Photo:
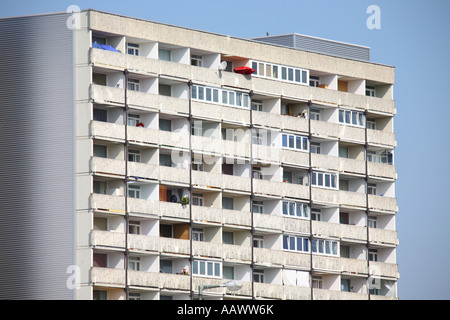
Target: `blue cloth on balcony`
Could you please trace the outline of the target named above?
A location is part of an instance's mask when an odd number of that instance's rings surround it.
[[[113,47],[109,45],[102,44],[96,43],[98,42],[93,42],[92,47],[95,48],[109,51],[116,52],[121,52],[119,51]]]

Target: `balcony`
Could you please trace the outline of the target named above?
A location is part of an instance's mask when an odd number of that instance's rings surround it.
[[[398,265],[393,263],[387,263],[381,262],[369,261],[370,274],[376,276],[386,277],[398,279],[399,278]]]
[[[110,231],[92,230],[90,237],[90,245],[93,247],[103,247],[108,248],[125,249],[125,233]]]
[[[222,221],[224,225],[234,225],[242,227],[250,227],[251,225],[251,213],[246,211],[242,211],[223,209],[222,212]]]
[[[185,184],[189,184],[189,170],[180,168],[163,166],[159,166],[159,173],[160,173],[159,177],[161,181],[168,182],[180,183]]]
[[[216,189],[221,189],[223,184],[223,181],[222,174],[213,173],[200,171],[192,171],[192,182],[194,186]]]
[[[352,259],[346,258],[336,257],[314,254],[313,257],[313,270],[319,270],[329,272],[341,272],[355,274],[368,275],[367,260]]]
[[[312,167],[316,169],[322,169],[338,171],[340,167],[340,158],[334,156],[330,156],[321,154],[316,154],[312,153],[311,156]]]
[[[339,158],[339,171],[342,173],[347,173],[354,174],[365,175],[365,162],[360,160],[351,159],[345,158]]]
[[[282,229],[286,232],[290,232],[308,234],[310,233],[310,220],[303,219],[297,218],[292,218],[284,216],[283,217],[283,224]]]
[[[271,146],[259,145],[254,144],[252,147],[252,155],[253,159],[258,159],[264,162],[268,162],[279,163],[280,161],[280,153],[281,149],[279,148],[275,148]]]
[[[335,205],[339,203],[339,191],[334,189],[329,189],[313,187],[312,190],[312,200],[317,203],[331,204]]]
[[[221,225],[222,221],[222,209],[220,208],[207,207],[199,206],[192,206],[192,217],[194,221],[204,222],[211,223],[215,223],[219,225]]]
[[[398,211],[397,204],[397,199],[395,198],[385,196],[371,195],[369,193],[369,209],[377,211],[390,212],[396,212]]]
[[[236,142],[227,140],[223,140],[221,141],[222,147],[222,154],[226,156],[228,156],[240,158],[249,159],[250,155],[250,144],[243,142]]]
[[[90,128],[91,136],[96,139],[105,139],[114,141],[118,141],[123,143],[125,139],[125,126],[119,124],[111,123],[96,121],[91,121]]]
[[[163,238],[161,237],[159,241],[160,245],[160,252],[163,253],[172,254],[185,255],[189,255],[190,253],[190,241],[188,240],[181,239],[167,238]]]
[[[125,269],[105,268],[93,267],[90,271],[90,277],[92,285],[103,286],[125,287]]]
[[[348,240],[365,241],[367,240],[367,231],[365,227],[335,223],[331,223],[319,221],[312,221],[312,234],[315,236],[320,236],[329,237]]]
[[[208,152],[208,153],[220,155],[222,152],[222,140],[217,138],[213,138],[193,135],[191,137],[192,144],[192,148],[194,151],[201,152]]]
[[[119,178],[123,178],[125,175],[125,161],[121,160],[108,159],[106,158],[92,157],[90,161],[91,163],[91,171],[95,174],[101,174],[105,175],[116,176]]]
[[[369,144],[383,147],[392,148],[396,147],[396,141],[395,134],[396,133],[379,130],[375,130],[369,129],[367,131],[367,139]]]
[[[281,216],[266,214],[264,214],[254,213],[253,217],[254,227],[258,229],[273,230],[281,230],[284,226],[284,218]]]
[[[189,207],[187,206],[183,206],[179,203],[174,203],[161,201],[159,202],[160,210],[160,214],[161,218],[168,218],[181,219],[185,219],[189,220]]]
[[[354,142],[357,143],[364,144],[365,142],[365,128],[348,125],[339,125],[339,135],[341,140]]]
[[[366,195],[365,193],[355,192],[345,191],[339,190],[339,194],[340,202],[341,205],[347,207],[360,208],[362,209],[366,207]]]
[[[318,137],[331,139],[335,139],[339,138],[339,125],[335,123],[327,122],[323,121],[311,120],[311,132],[314,137]]]
[[[280,159],[283,164],[287,164],[296,165],[303,167],[309,167],[309,154],[306,152],[296,151],[285,149],[281,149],[280,154]]]
[[[251,191],[251,182],[250,178],[237,176],[227,175],[223,174],[225,175],[222,175],[222,185],[223,189],[230,190],[249,192]]]
[[[270,299],[295,300],[311,300],[311,289],[306,287],[286,285],[273,284],[263,283],[259,283],[255,282],[254,285],[255,291],[255,295],[257,298]]]
[[[371,243],[385,244],[386,245],[395,246],[399,244],[398,238],[396,230],[392,230],[376,228],[370,228],[369,231],[369,239]]]
[[[319,289],[315,288],[314,290],[313,288],[313,294],[314,300],[368,300],[368,294],[349,292],[338,291],[323,289]]]
[[[125,197],[121,196],[116,196],[100,194],[91,194],[91,200],[90,198],[91,208],[95,211],[106,211],[125,214]]]
[[[292,266],[301,269],[309,269],[311,264],[310,263],[310,254],[308,253],[293,252],[281,250],[276,250],[264,248],[254,248],[254,258],[256,264],[267,265]]]
[[[367,163],[368,167],[368,173],[370,176],[384,178],[391,179],[395,179],[397,178],[396,169],[395,165],[384,164],[380,163],[373,162],[369,162]]]

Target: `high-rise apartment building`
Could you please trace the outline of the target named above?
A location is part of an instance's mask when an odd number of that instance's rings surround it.
[[[393,98],[394,68],[369,61],[369,48],[295,34],[249,39],[242,39],[90,10],[69,15],[64,13],[0,19],[0,104],[0,151],[2,186],[0,197],[0,243],[3,255],[0,259],[0,298],[127,299],[174,300],[201,299],[397,299],[398,267],[395,260],[397,247],[394,149],[396,145],[393,120],[396,112]],[[233,279],[242,285],[234,291],[218,286]]]

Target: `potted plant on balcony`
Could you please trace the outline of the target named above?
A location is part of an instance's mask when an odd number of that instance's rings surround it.
[[[184,208],[188,203],[189,205],[189,198],[185,196],[183,197],[182,197],[180,202]]]

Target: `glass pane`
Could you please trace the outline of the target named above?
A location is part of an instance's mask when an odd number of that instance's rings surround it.
[[[258,72],[258,66],[257,62],[252,62],[252,69],[256,70],[255,71],[254,74],[257,74]]]
[[[295,237],[289,237],[289,249],[291,250],[295,250]]]
[[[272,73],[271,70],[271,66],[270,64],[266,64],[266,75],[267,77],[271,77]]]
[[[336,242],[332,242],[332,253],[333,255],[337,255],[337,244]]]
[[[303,138],[303,150],[307,150],[308,146],[308,139],[307,138]]]
[[[344,110],[339,110],[339,121],[340,123],[344,123]]]
[[[199,274],[205,275],[206,273],[205,266],[206,268],[205,264],[206,263],[202,261],[198,263],[200,264],[200,270]]]
[[[264,76],[264,65],[263,63],[259,63],[258,70],[258,75]]]
[[[308,243],[308,239],[304,238],[303,241],[304,242],[303,245],[303,251],[307,252],[308,250],[309,252]]]
[[[219,98],[219,91],[216,89],[214,89],[213,92],[213,102],[214,102],[218,103],[219,101],[218,102]]]
[[[357,112],[352,112],[352,124],[357,125]]]
[[[215,263],[214,266],[214,276],[219,277],[220,277],[220,265],[219,263]]]
[[[295,72],[295,82],[301,82],[300,75],[300,70],[296,69]]]
[[[197,99],[197,86],[193,85],[192,88],[192,99]]]
[[[289,236],[285,235],[283,237],[283,249],[286,249],[287,251],[288,247],[288,237]]]
[[[204,100],[204,88],[202,87],[198,87],[198,99],[203,100]]]
[[[278,78],[278,66],[273,66],[273,78]]]
[[[287,80],[287,69],[284,67],[282,67],[281,70],[282,71],[281,76],[282,80]]]
[[[283,147],[287,147],[287,135],[283,134],[282,137],[282,145]]]
[[[224,104],[228,104],[228,92],[226,91],[222,91],[222,103]]]
[[[319,186],[323,186],[323,175],[322,173],[318,173],[318,184]]]
[[[316,174],[314,171],[312,174],[312,185],[316,185]]]
[[[312,252],[317,252],[317,240],[312,240]]]
[[[325,252],[326,254],[330,254],[331,252],[330,243],[329,241],[325,241]]]
[[[288,71],[288,79],[289,81],[293,81],[294,80],[293,77],[293,71],[295,71],[291,68],[289,68]]]
[[[237,106],[241,106],[242,104],[241,105],[242,97],[242,93],[237,92],[236,95],[236,104]]]
[[[294,136],[289,136],[289,148],[294,148]]]
[[[248,94],[243,94],[243,106],[246,108],[250,107],[249,106],[249,98]]]
[[[211,92],[212,93],[210,88],[206,88],[206,100],[208,101],[212,101],[212,96]]]
[[[307,71],[302,71],[302,83],[306,83],[304,84],[308,83],[307,75]]]
[[[318,250],[319,253],[323,253],[324,251],[323,244],[323,240],[318,240],[319,247]]]
[[[235,104],[234,93],[235,92],[229,92],[229,103],[230,105],[234,105]]]
[[[289,214],[292,216],[296,215],[295,214],[295,203],[291,203],[293,202],[289,203]]]
[[[326,174],[325,177],[325,185],[326,187],[330,187],[330,175]]]
[[[194,261],[193,264],[193,274],[198,274],[198,261]]]
[[[284,201],[282,205],[282,209],[283,215],[287,215],[288,213],[288,202],[286,202]]]
[[[213,264],[212,262],[208,262],[207,265],[207,275],[212,276],[213,274]]]
[[[302,216],[303,212],[303,205],[301,203],[297,203],[296,206],[296,215],[300,217]]]
[[[345,111],[345,123],[349,123],[347,124],[351,123],[350,120],[351,112],[349,111]]]
[[[296,136],[296,149],[300,149],[302,148],[301,145],[301,137]]]
[[[296,250],[298,251],[302,251],[302,242],[303,238],[299,237],[297,239],[297,245]]]

